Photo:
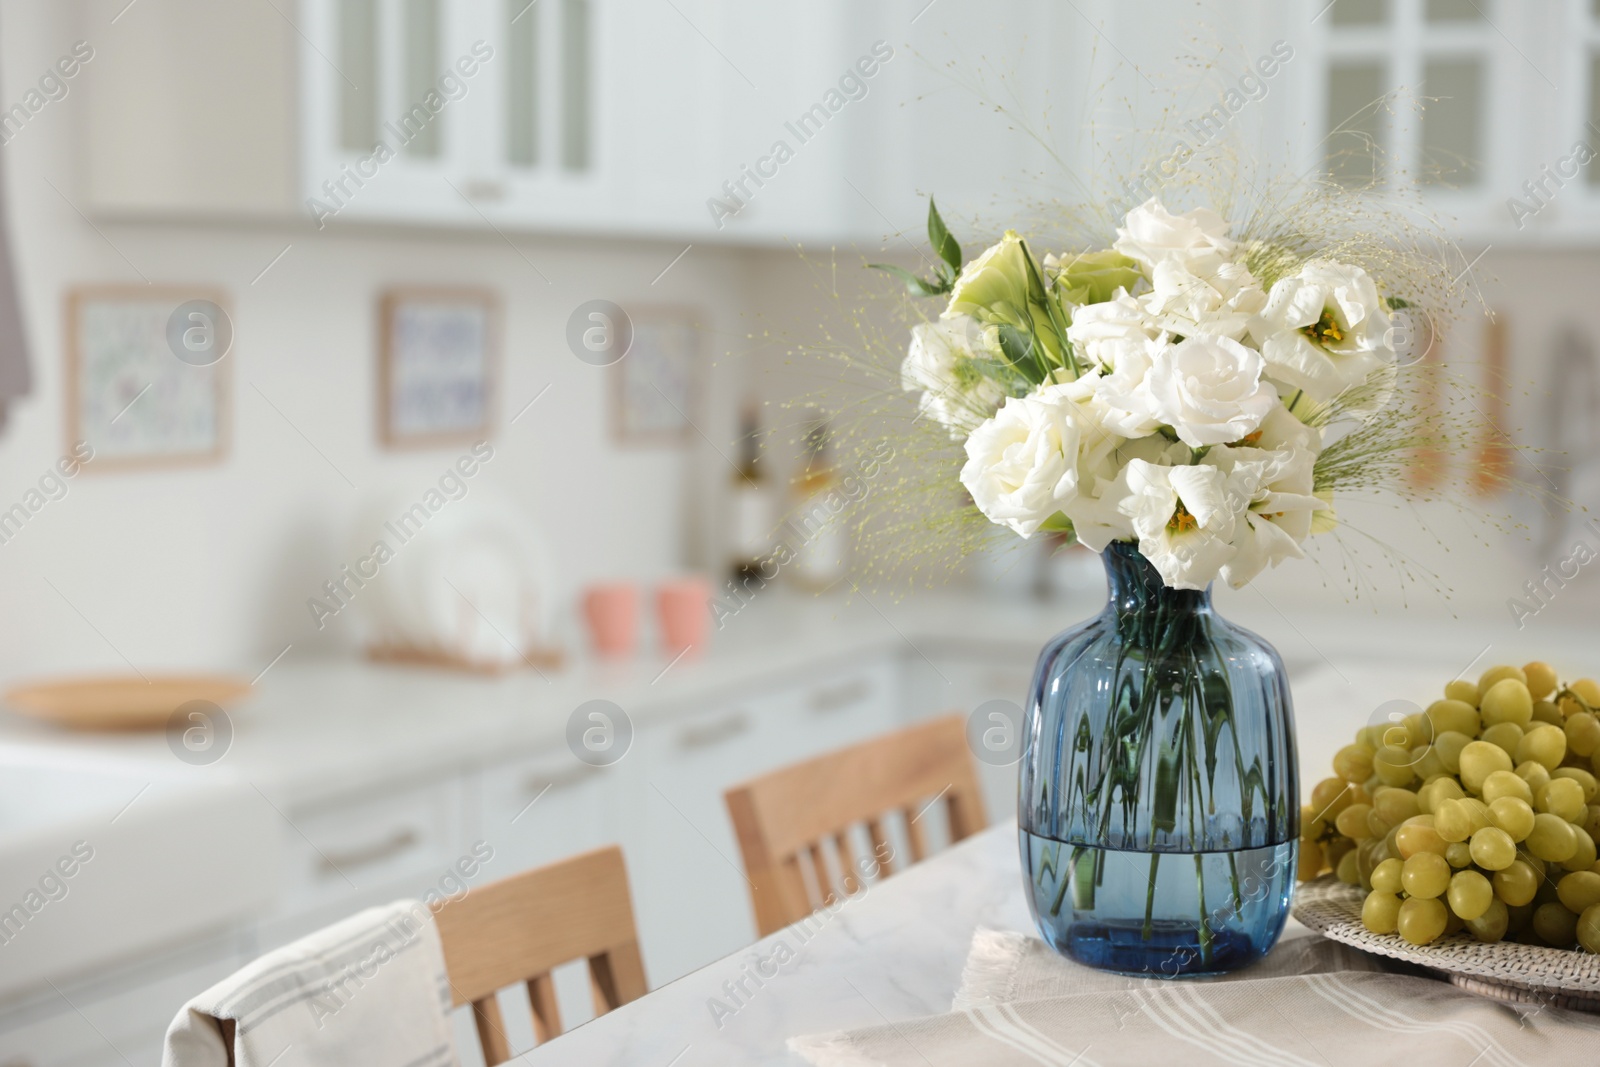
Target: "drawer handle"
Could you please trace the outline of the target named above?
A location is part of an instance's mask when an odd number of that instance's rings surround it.
[[[870,684],[864,679],[859,679],[828,689],[820,689],[813,692],[810,698],[809,707],[813,713],[825,713],[839,710],[859,701],[870,693]]]
[[[678,739],[679,747],[683,749],[703,749],[731,739],[747,731],[750,726],[749,716],[742,710],[717,721],[687,728],[680,732]]]
[[[600,767],[584,765],[564,772],[551,774],[533,774],[524,779],[522,788],[525,795],[536,796],[549,789],[559,789],[574,786],[588,780],[601,771]]]
[[[332,874],[348,868],[355,868],[372,864],[388,859],[414,846],[419,840],[417,833],[408,828],[396,832],[385,840],[335,853],[322,853],[320,868],[324,874]]]

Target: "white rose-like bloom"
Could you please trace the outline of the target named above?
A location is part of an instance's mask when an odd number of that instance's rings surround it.
[[[1122,441],[1104,454],[1086,457],[1080,464],[1078,495],[1062,510],[1072,522],[1077,541],[1099,553],[1112,541],[1135,539],[1131,518],[1121,510],[1119,504],[1128,497],[1127,468],[1135,460],[1163,466],[1178,466],[1189,462],[1190,450],[1180,443],[1170,442],[1158,435]]]
[[[984,346],[984,326],[971,316],[957,316],[950,319],[917,324],[912,331],[912,340],[901,370],[901,385],[908,391],[923,390],[918,410],[949,430],[952,439],[958,440],[968,435],[995,412],[1007,396],[1005,389],[996,381],[971,368],[970,361],[992,358]]]
[[[1075,399],[1072,385],[1045,385],[1026,397],[1009,397],[994,416],[977,427],[964,444],[968,458],[959,475],[981,512],[993,522],[1009,527],[1025,538],[1031,536],[1042,523],[1075,499],[1079,484],[1079,463],[1086,432],[1092,437],[1101,432],[1093,426],[1089,410]]]
[[[1196,336],[1158,349],[1144,383],[1152,414],[1163,424],[1171,426],[1181,440],[1192,448],[1237,441],[1255,431],[1279,402],[1274,386],[1263,380],[1263,355],[1227,337]]]
[[[1214,254],[1185,261],[1170,259],[1157,263],[1152,273],[1152,291],[1139,299],[1152,327],[1185,337],[1200,334],[1224,336],[1237,340],[1244,337],[1253,317],[1263,309],[1268,297],[1244,265]]]
[[[1080,362],[1105,362],[1097,357],[1098,346],[1104,343],[1121,341],[1130,338],[1149,338],[1155,336],[1148,323],[1145,310],[1140,301],[1128,295],[1125,290],[1119,290],[1113,298],[1103,302],[1079,306],[1073,309],[1066,334]]]
[[[1203,462],[1217,467],[1227,475],[1226,492],[1237,519],[1232,542],[1237,552],[1221,567],[1221,576],[1233,588],[1241,588],[1269,566],[1274,567],[1285,559],[1304,557],[1300,544],[1312,532],[1313,517],[1327,505],[1313,493],[1314,452],[1301,449],[1269,451],[1251,447],[1229,447],[1211,450]]]
[[[1127,490],[1117,506],[1129,518],[1142,555],[1153,565],[1170,588],[1205,589],[1237,551],[1232,543],[1237,517],[1227,494],[1227,475],[1213,465],[1162,466],[1136,459],[1130,462],[1117,481]]]
[[[1358,386],[1393,359],[1388,311],[1372,279],[1362,268],[1323,260],[1308,261],[1296,275],[1279,280],[1270,290],[1265,307],[1251,320],[1250,331],[1270,367],[1271,376],[1300,391],[1318,403],[1326,402],[1348,388]]]
[[[1148,275],[1160,261],[1171,259],[1185,262],[1214,253],[1229,256],[1235,251],[1236,243],[1227,237],[1228,223],[1213,211],[1201,208],[1178,215],[1171,214],[1157,198],[1153,197],[1128,212],[1113,245],[1114,250],[1140,263]]]

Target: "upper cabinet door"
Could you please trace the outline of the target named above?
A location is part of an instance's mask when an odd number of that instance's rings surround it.
[[[1587,139],[1591,55],[1598,39],[1593,0],[1567,0],[1541,5],[1517,5],[1502,0],[1309,0],[1304,10],[1315,15],[1314,56],[1306,98],[1305,127],[1322,137],[1306,137],[1304,167],[1356,188],[1370,183],[1415,189],[1427,206],[1456,223],[1466,239],[1483,242],[1526,239],[1564,214],[1567,222],[1593,214],[1576,159],[1575,141]],[[1567,176],[1553,181],[1546,172],[1566,168]]]

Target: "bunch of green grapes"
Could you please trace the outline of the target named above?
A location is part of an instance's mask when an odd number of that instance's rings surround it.
[[[1493,666],[1476,681],[1451,681],[1440,700],[1401,722],[1367,726],[1333,757],[1334,777],[1319,782],[1302,814],[1299,878],[1308,879],[1332,868],[1341,881],[1367,889],[1362,922],[1373,933],[1396,933],[1417,946],[1463,929],[1482,942],[1513,940],[1600,953],[1600,867],[1596,849],[1600,820],[1596,775],[1600,769],[1600,682],[1587,678],[1563,686],[1551,666],[1535,661],[1524,666]]]

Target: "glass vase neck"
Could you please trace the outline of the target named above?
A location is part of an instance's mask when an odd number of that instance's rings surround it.
[[[1119,614],[1144,613],[1158,611],[1167,616],[1186,614],[1205,614],[1211,611],[1211,590],[1176,589],[1167,586],[1158,571],[1139,551],[1136,545],[1124,542],[1111,542],[1101,553],[1106,575],[1108,591],[1107,610]]]

